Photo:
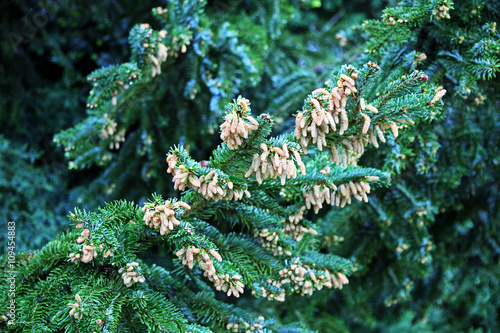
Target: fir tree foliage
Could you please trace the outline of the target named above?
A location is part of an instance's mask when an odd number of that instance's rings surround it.
[[[119,64],[98,69],[87,77],[92,86],[87,103],[87,117],[75,126],[56,135],[54,141],[65,148],[69,169],[85,169],[96,165],[104,170],[99,177],[88,186],[96,192],[109,191],[109,198],[145,199],[144,191],[153,191],[157,185],[164,189],[168,189],[168,183],[156,166],[160,164],[163,155],[172,145],[179,144],[209,152],[214,147],[207,144],[212,142],[201,137],[213,135],[227,102],[248,88],[255,87],[272,66],[264,67],[264,60],[268,58],[268,63],[277,63],[281,60],[271,56],[272,44],[281,34],[281,29],[297,7],[274,1],[253,2],[245,12],[241,12],[238,20],[221,9],[206,6],[206,1],[170,1],[165,6],[153,8],[154,24],[138,24],[130,31],[129,42],[131,51],[130,62]],[[125,185],[133,179],[136,185],[133,189]]]
[[[498,101],[498,33],[496,29],[500,9],[498,1],[400,1],[397,6],[385,9],[381,19],[367,21],[347,34],[351,42],[364,43],[366,53],[357,57],[357,62],[376,61],[386,70],[377,78],[379,87],[385,79],[394,82],[393,88],[400,84],[396,80],[410,68],[424,70],[434,85],[424,103],[440,104],[439,95],[446,104],[442,111],[434,111],[396,138],[387,137],[387,144],[376,150],[369,150],[360,161],[390,173],[393,186],[385,190],[376,191],[367,205],[352,205],[344,211],[329,211],[321,220],[321,249],[352,259],[357,270],[352,276],[357,285],[371,288],[350,288],[341,296],[336,295],[330,299],[318,298],[301,313],[301,318],[330,317],[332,313],[353,331],[388,331],[392,330],[417,331],[494,331],[498,328],[497,310],[498,270],[498,165]],[[323,331],[329,326],[323,321],[309,321],[308,328]],[[288,320],[296,320],[299,316],[287,310]]]
[[[139,174],[170,199],[156,193],[143,205],[123,200],[110,202],[94,212],[76,209],[68,216],[76,228],[56,238],[38,252],[18,254],[17,326],[0,325],[13,331],[118,332],[191,332],[246,331],[278,332],[395,330],[422,331],[493,330],[496,326],[499,237],[494,221],[498,221],[498,118],[497,41],[498,4],[493,1],[468,1],[463,7],[448,1],[405,1],[385,10],[382,20],[371,20],[340,38],[356,38],[367,54],[340,60],[356,64],[339,67],[321,88],[312,83],[307,69],[289,77],[299,79],[281,93],[260,115],[259,102],[241,97],[225,103],[273,72],[249,45],[279,41],[282,13],[290,14],[290,8],[274,2],[254,2],[259,21],[246,16],[240,22],[223,14],[209,20],[212,9],[197,1],[174,3],[152,10],[159,24],[135,26],[129,38],[132,52],[130,62],[97,70],[88,77],[93,86],[88,101],[88,117],[75,127],[59,134],[55,139],[65,147],[71,167],[84,168],[96,164],[106,169],[91,191],[101,186],[111,191],[110,181],[121,187],[117,192],[131,194],[123,187]],[[254,24],[261,39],[257,42],[236,28],[241,24]],[[220,132],[216,149],[196,138],[200,130],[204,139],[213,130]],[[162,169],[167,150],[168,172],[173,175],[174,191]],[[156,262],[147,256],[155,248],[165,255]],[[291,101],[305,97],[302,109],[295,112]],[[0,312],[7,313],[7,296],[0,298]],[[287,79],[276,78],[274,84],[287,88]],[[273,73],[290,70],[285,61]],[[2,295],[7,295],[8,285],[2,284]],[[180,120],[174,131],[173,120]]]
[[[370,87],[380,68],[375,64],[369,63],[358,69],[346,65],[322,88],[315,89],[305,100],[302,110],[297,113],[295,132],[271,137],[273,119],[269,114],[252,117],[251,102],[240,96],[226,107],[225,122],[220,126],[222,142],[208,160],[197,162],[181,144],[171,149],[167,157],[168,171],[173,174],[174,188],[183,191],[178,198],[166,199],[157,194],[141,207],[125,200],[109,203],[94,213],[76,209],[70,216],[76,228],[58,238],[35,254],[18,256],[21,263],[18,295],[24,305],[18,315],[18,331],[33,326],[40,330],[63,330],[71,332],[96,330],[119,331],[124,329],[179,332],[228,329],[234,331],[290,331],[273,318],[264,319],[258,312],[249,312],[237,306],[229,297],[250,296],[281,302],[291,294],[308,295],[325,287],[342,289],[355,269],[351,261],[332,254],[320,253],[313,240],[318,235],[316,218],[304,218],[310,208],[319,213],[324,203],[341,207],[351,203],[352,198],[366,202],[372,186],[388,185],[388,174],[375,169],[357,166],[357,162],[368,144],[378,147],[377,135],[380,141],[389,130],[393,136],[419,118],[426,119],[441,108],[432,102],[433,94],[426,93],[427,75],[416,71],[393,82],[386,82],[379,99]],[[140,254],[155,244],[161,244],[169,254],[168,267],[146,264]],[[115,71],[107,71],[114,81]]]
[[[20,250],[39,249],[56,234],[66,229],[65,215],[76,205],[86,204],[80,198],[81,187],[73,186],[87,176],[66,171],[63,150],[56,149],[52,142],[53,135],[80,120],[86,111],[84,105],[89,88],[84,77],[96,68],[111,63],[121,62],[128,53],[127,35],[131,25],[149,18],[152,2],[135,3],[126,1],[94,3],[63,1],[42,1],[30,2],[13,0],[0,3],[0,114],[0,124],[2,136],[1,173],[3,184],[1,190],[4,222],[15,221],[23,230],[17,234],[16,248]],[[6,235],[2,233],[0,239],[4,240]],[[90,201],[88,206],[95,207]]]

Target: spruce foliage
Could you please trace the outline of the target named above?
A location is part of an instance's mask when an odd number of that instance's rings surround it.
[[[373,130],[382,138],[382,129],[397,128],[394,121],[403,114],[391,110],[386,117],[368,102],[371,96],[363,93],[380,67],[370,63],[358,70],[351,66],[345,67],[323,88],[316,89],[306,98],[301,112],[297,113],[295,135],[270,136],[272,119],[268,114],[252,117],[249,100],[240,97],[226,107],[225,122],[220,126],[222,142],[208,162],[197,163],[183,147],[172,148],[167,158],[168,172],[173,173],[174,188],[184,191],[179,199],[164,199],[157,194],[141,208],[131,202],[119,201],[108,204],[96,213],[76,210],[70,215],[77,228],[54,241],[32,256],[24,257],[18,294],[26,305],[17,315],[19,328],[34,327],[40,330],[67,330],[71,331],[127,327],[146,328],[150,331],[187,331],[189,322],[217,331],[225,327],[234,331],[264,329],[281,331],[280,325],[273,320],[266,322],[257,313],[253,314],[232,305],[228,297],[242,295],[245,289],[256,297],[283,302],[289,294],[310,294],[325,287],[342,289],[353,269],[351,261],[334,255],[319,253],[311,238],[317,234],[314,221],[303,219],[306,210],[313,208],[316,213],[326,203],[343,207],[354,199],[368,201],[369,183],[382,184],[387,181],[387,176],[378,170],[356,166],[366,144],[378,145]],[[402,123],[440,109],[425,102],[433,97],[418,92],[428,79],[424,74],[414,72],[409,77],[388,89],[376,105],[393,102],[403,94],[415,91],[422,103],[410,111]],[[167,267],[145,264],[138,255],[155,244],[160,244],[168,254]],[[156,274],[165,275],[180,287],[175,293],[154,283]],[[370,123],[364,109],[375,114],[377,119]],[[214,294],[212,282],[216,290],[224,292],[226,296],[221,299]],[[63,303],[68,303],[70,309],[61,310]],[[209,306],[199,308],[200,302]],[[288,179],[296,179],[287,186]],[[58,302],[51,301],[57,294]]]
[[[285,42],[311,35],[295,35],[286,29],[308,14],[316,20],[328,11],[329,4],[266,1],[250,2],[238,18],[231,14],[237,8],[211,6],[204,1],[171,2],[152,10],[155,22],[133,26],[129,35],[130,57],[126,62],[100,68],[87,77],[92,87],[87,102],[87,117],[73,127],[58,133],[53,140],[64,149],[71,170],[100,169],[80,198],[94,208],[105,196],[109,202],[93,209],[74,208],[68,217],[73,228],[58,235],[40,250],[17,254],[16,325],[0,324],[11,332],[231,332],[460,331],[494,331],[498,325],[499,244],[498,229],[498,104],[499,2],[470,0],[459,5],[447,0],[402,1],[384,10],[382,17],[339,32],[336,37],[342,47],[358,43],[342,56],[321,58],[333,72],[326,78],[323,72],[297,68],[292,59],[301,54]],[[0,154],[18,156],[22,170],[29,169],[30,150],[14,148],[2,137]],[[57,179],[28,187],[30,191],[49,190],[39,197],[58,200],[51,186]],[[8,284],[1,284],[0,313],[8,313]],[[23,205],[21,189],[9,204]],[[1,186],[15,189],[15,178]],[[29,214],[36,209],[30,205],[23,209]],[[313,62],[317,54],[303,57]],[[318,7],[314,12],[300,6]],[[7,275],[6,256],[2,268]]]
[[[351,206],[347,211],[330,211],[323,218],[323,248],[355,261],[359,270],[352,278],[360,288],[349,288],[342,297],[320,298],[310,306],[308,314],[301,313],[301,318],[311,318],[321,309],[324,320],[310,321],[309,328],[328,332],[332,321],[331,312],[344,325],[354,331],[382,330],[425,331],[495,331],[499,325],[497,316],[498,298],[494,296],[498,289],[499,221],[498,198],[498,120],[498,73],[499,36],[496,26],[499,16],[499,1],[467,1],[454,4],[450,1],[413,1],[400,3],[395,7],[385,9],[381,20],[366,21],[348,34],[352,41],[365,41],[365,53],[358,57],[358,62],[377,61],[382,68],[391,68],[378,78],[394,80],[409,68],[423,69],[432,81],[439,85],[435,93],[443,96],[445,113],[431,114],[432,122],[420,124],[404,132],[395,140],[391,138],[381,149],[368,151],[360,160],[391,174],[392,187],[375,192],[368,205]],[[298,315],[287,312],[287,316],[296,319]]]

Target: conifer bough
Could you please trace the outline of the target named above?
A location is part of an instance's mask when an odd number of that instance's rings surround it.
[[[377,170],[358,166],[357,162],[368,145],[378,146],[378,140],[384,142],[387,135],[397,137],[398,131],[440,110],[437,101],[443,93],[426,87],[427,76],[417,71],[386,85],[384,93],[374,100],[364,93],[381,68],[368,62],[361,70],[347,65],[321,88],[315,90],[305,99],[303,109],[297,113],[294,132],[270,137],[273,121],[270,115],[251,116],[250,100],[240,97],[226,107],[225,121],[220,127],[222,141],[208,161],[201,163],[192,159],[184,147],[174,147],[167,156],[168,172],[173,174],[174,187],[182,191],[180,198],[164,199],[157,194],[141,208],[131,202],[119,201],[108,204],[93,213],[76,209],[70,216],[77,229],[59,237],[34,254],[20,256],[18,293],[19,305],[16,331],[29,329],[75,332],[120,332],[127,327],[154,332],[206,332],[227,329],[235,332],[280,331],[281,327],[275,319],[266,320],[258,313],[245,311],[227,297],[251,295],[281,302],[290,294],[308,295],[325,287],[342,289],[353,270],[352,261],[332,255],[321,254],[312,246],[311,238],[317,235],[313,215],[306,213],[312,207],[317,214],[324,203],[342,207],[351,203],[351,198],[367,201],[372,185],[386,185],[388,175]],[[169,254],[161,266],[141,259],[141,253],[154,244],[162,245]],[[217,295],[215,290],[224,292],[225,296]]]

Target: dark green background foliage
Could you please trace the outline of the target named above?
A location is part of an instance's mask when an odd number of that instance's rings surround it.
[[[96,68],[120,62],[129,54],[127,39],[131,25],[148,19],[153,2],[138,3],[126,1],[105,2],[101,5],[91,4],[81,1],[50,1],[3,1],[0,5],[0,30],[2,46],[0,50],[0,123],[2,136],[2,184],[0,190],[2,202],[2,221],[15,220],[21,228],[35,228],[38,232],[20,232],[17,239],[19,250],[39,248],[53,237],[55,231],[68,229],[65,219],[67,212],[77,205],[88,205],[83,201],[80,185],[88,183],[88,177],[94,178],[98,171],[92,170],[87,174],[68,173],[62,150],[56,148],[52,141],[54,134],[74,124],[85,116],[85,103],[89,88],[85,77]],[[0,236],[3,242],[6,236],[3,232]]]
[[[0,215],[3,229],[0,242],[6,244],[6,221],[17,221],[16,251],[36,251],[60,234],[59,242],[75,235],[66,216],[74,207],[94,211],[105,203],[122,198],[141,204],[154,192],[176,197],[164,157],[174,145],[184,146],[194,160],[207,160],[220,142],[219,126],[223,121],[225,105],[240,95],[250,99],[253,114],[268,113],[275,119],[274,135],[293,132],[293,116],[302,106],[305,97],[348,63],[359,68],[370,60],[383,68],[367,94],[378,98],[387,84],[416,69],[426,72],[431,86],[446,88],[443,112],[417,121],[415,126],[402,131],[396,140],[391,134],[379,149],[368,149],[358,164],[388,172],[391,186],[373,190],[368,204],[356,202],[343,208],[323,208],[318,215],[308,214],[321,234],[311,247],[323,254],[334,254],[353,261],[355,270],[342,290],[322,290],[309,297],[289,296],[285,303],[256,299],[248,295],[236,302],[223,296],[186,318],[204,324],[211,321],[209,307],[218,308],[220,314],[244,317],[243,308],[271,320],[269,330],[288,332],[310,331],[327,332],[496,332],[500,326],[500,238],[499,234],[500,134],[500,62],[500,1],[472,0],[454,2],[445,0],[391,1],[210,1],[204,6],[188,0],[188,7],[174,3],[119,1],[96,3],[48,0],[44,2],[4,1],[0,4],[0,128]],[[162,290],[161,279],[177,285],[184,270],[165,258],[173,249],[155,245],[139,257],[150,265],[151,280],[159,282],[146,298],[162,304],[140,304],[142,296],[119,284],[113,286],[128,295],[114,303],[112,311],[127,306],[185,320],[155,293],[176,297],[176,289]],[[49,293],[51,277],[82,273],[72,266],[64,271],[43,272],[45,264],[64,259],[72,249],[51,246],[37,253],[32,274],[45,282],[25,291],[35,298],[22,304],[31,308],[38,303],[36,295]],[[141,56],[149,51],[141,43],[143,30],[135,24],[147,23],[157,30],[167,27],[169,47],[177,53],[169,55],[155,78]],[[107,112],[127,138],[118,149],[109,149],[110,141],[101,140],[102,112]],[[124,68],[140,74],[125,92],[119,92],[120,101],[116,109],[111,105],[112,91],[104,83],[129,80]],[[186,281],[204,286],[206,294],[182,294],[175,306],[183,308],[183,299],[194,297],[206,303],[213,291],[193,274]],[[137,207],[119,201],[101,215],[120,208],[128,218],[138,217]],[[63,310],[56,317],[64,322],[70,296],[51,303],[47,311]],[[98,287],[117,282],[105,273],[90,276]],[[451,19],[437,18],[435,8],[449,6]],[[169,18],[162,18],[152,7],[169,7]],[[7,298],[1,298],[0,309],[5,309]],[[189,40],[185,52],[180,51],[185,40]]]

